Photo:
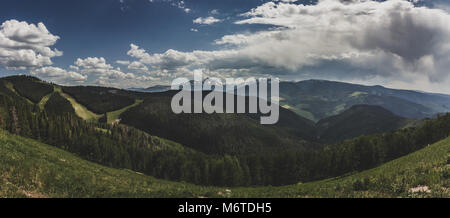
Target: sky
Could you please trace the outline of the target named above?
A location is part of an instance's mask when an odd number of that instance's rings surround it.
[[[0,76],[23,74],[33,75],[45,80],[65,85],[96,85],[122,88],[145,87],[161,84],[169,84],[176,78],[182,77],[193,78],[193,72],[202,72],[205,77],[278,77],[283,80],[323,79],[442,93],[450,93],[450,0],[390,0],[386,1],[362,0],[150,0],[2,0],[0,8]]]

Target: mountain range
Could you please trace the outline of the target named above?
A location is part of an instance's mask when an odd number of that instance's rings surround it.
[[[338,114],[350,108],[354,105],[360,105],[364,104],[380,106],[390,111],[399,116],[410,118],[423,118],[435,116],[436,114],[443,113],[450,111],[450,95],[424,92],[411,90],[390,89],[379,85],[371,86],[324,80],[304,80],[306,81],[294,82],[284,81],[280,83],[280,105],[285,108],[290,110],[307,119],[317,122],[321,119]],[[164,92],[170,90],[170,86],[155,86],[144,89],[129,89],[140,92]]]
[[[424,93],[414,91],[392,90],[376,86],[372,87],[326,81],[281,82],[280,86],[281,102],[279,122],[274,125],[260,125],[259,118],[262,114],[239,113],[227,114],[174,114],[171,109],[171,100],[176,90],[151,93],[96,86],[63,86],[46,82],[31,76],[0,77],[0,127],[13,134],[32,139],[60,148],[89,161],[113,168],[128,169],[166,180],[187,182],[199,185],[227,186],[284,185],[318,180],[372,168],[417,150],[448,136],[449,115],[436,115],[445,111],[447,95]],[[322,119],[312,119],[302,116],[306,112]],[[212,91],[204,91],[203,96]]]
[[[308,80],[297,82],[284,82],[280,84],[280,105],[291,110],[302,116],[315,121],[338,114],[348,109],[353,105],[364,104],[381,106],[399,116],[410,118],[422,118],[435,116],[436,114],[450,111],[450,95],[429,93],[416,91],[391,89],[380,86],[368,86],[346,83],[321,80]]]

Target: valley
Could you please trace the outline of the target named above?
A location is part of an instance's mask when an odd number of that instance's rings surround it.
[[[143,191],[147,186],[150,190],[152,186],[142,181],[150,180],[166,188],[179,187],[170,196],[200,197],[256,197],[357,196],[361,197],[392,196],[408,197],[417,195],[432,196],[447,196],[448,167],[438,166],[439,175],[427,169],[435,167],[428,164],[423,177],[416,173],[423,169],[410,163],[431,154],[422,150],[428,150],[428,145],[443,140],[434,146],[441,156],[432,160],[442,162],[448,154],[448,138],[450,131],[450,115],[444,114],[425,119],[402,117],[378,105],[356,104],[338,114],[314,122],[298,115],[295,111],[280,107],[280,121],[275,125],[259,125],[259,114],[175,114],[171,112],[170,101],[175,91],[147,93],[100,87],[69,87],[46,83],[34,77],[18,76],[0,79],[0,118],[5,148],[3,156],[8,156],[11,149],[10,144],[20,144],[26,151],[28,144],[39,144],[40,149],[47,150],[54,146],[55,152],[65,156],[76,155],[77,161],[90,171],[101,166],[108,171],[112,181],[97,182],[96,175],[80,171],[75,172],[88,177],[78,178],[73,172],[72,179],[78,181],[90,178],[91,184],[84,192],[65,196],[148,196],[157,197],[169,196],[161,190],[154,192]],[[60,196],[57,190],[49,190],[35,185],[25,186],[8,179],[1,185],[10,191],[2,192],[8,196]],[[403,168],[410,166],[405,172],[413,172],[410,184],[403,185],[399,193],[383,185],[391,184],[403,174],[392,169],[398,164]],[[142,182],[123,180],[125,184],[115,184],[116,176],[129,176]],[[18,156],[35,161],[43,156],[33,156],[37,149]],[[432,192],[418,193],[409,190],[423,189],[424,185],[417,181],[424,181]],[[109,187],[121,188],[118,193],[103,188],[107,183]],[[60,182],[45,174],[46,181],[52,184]],[[351,98],[365,95],[365,93],[352,91]],[[225,192],[217,187],[232,187],[232,193]],[[18,176],[27,178],[31,175],[13,173]],[[58,173],[71,175],[70,171],[63,170]],[[43,163],[47,169],[55,163]],[[10,175],[8,168],[4,168],[2,173]],[[35,190],[22,191],[32,186]],[[422,155],[413,155],[419,150]]]
[[[158,179],[125,169],[115,169],[107,167],[84,160],[66,151],[33,140],[9,134],[0,129],[0,169],[2,174],[0,182],[0,197],[36,197],[45,198],[56,197],[60,198],[75,197],[123,197],[132,198],[139,197],[150,198],[185,197],[190,198],[207,197],[212,198],[284,197],[392,197],[450,197],[450,192],[448,191],[450,170],[449,164],[450,138],[446,139],[413,153],[370,170],[350,175],[327,179],[320,181],[277,187],[266,187],[236,188],[201,186]]]

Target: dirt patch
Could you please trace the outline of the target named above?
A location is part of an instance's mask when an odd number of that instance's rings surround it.
[[[41,193],[36,192],[32,191],[19,190],[19,192],[25,195],[26,197],[31,198],[47,198],[47,196]]]

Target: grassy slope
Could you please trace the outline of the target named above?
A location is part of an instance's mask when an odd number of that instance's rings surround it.
[[[127,110],[136,106],[142,103],[144,101],[142,100],[135,100],[135,103],[133,104],[118,110],[110,112],[107,113],[107,123],[112,123],[119,119],[120,115]]]
[[[74,109],[76,114],[81,118],[88,121],[97,121],[104,115],[97,114],[89,110],[84,106],[77,102],[74,98],[67,94],[63,92],[62,91],[61,87],[57,86],[54,86],[55,93],[56,92],[58,92],[71,103]],[[119,119],[120,115],[127,110],[138,105],[144,101],[142,100],[136,100],[134,104],[128,106],[121,109],[115,111],[109,112],[107,114],[108,123],[111,123],[118,119]],[[49,99],[52,94],[53,93],[50,93],[42,98],[38,105],[42,110]],[[13,87],[9,87],[7,88],[11,88]]]
[[[226,192],[226,188],[204,187],[177,182],[171,182],[157,179],[127,170],[113,169],[83,160],[74,155],[51,146],[40,143],[34,140],[12,135],[0,129],[0,197],[198,197],[202,196],[211,197],[423,197],[450,197],[448,189],[449,185],[449,171],[450,137],[417,152],[390,162],[376,168],[349,176],[302,184],[279,187],[234,188]],[[430,187],[431,193],[411,192],[411,188],[425,186]]]
[[[160,180],[134,172],[127,170],[119,170],[106,167],[80,159],[74,155],[51,146],[43,144],[33,140],[20,137],[9,134],[2,130],[0,132],[0,197],[176,197],[197,197],[197,194],[207,194],[211,189],[181,183],[171,182]]]
[[[53,92],[49,94],[45,96],[44,96],[38,104],[38,106],[39,106],[41,110],[43,110],[47,102],[50,98],[53,93]]]
[[[16,94],[16,95],[21,97],[27,101],[28,103],[33,104],[34,104],[31,100],[25,97],[20,95],[14,88],[14,85],[10,82],[6,82],[6,87]]]
[[[450,193],[449,189],[450,183],[450,137],[446,139],[406,156],[397,159],[382,165],[376,168],[368,170],[348,176],[328,179],[316,182],[280,187],[246,188],[234,190],[235,197],[337,197],[443,197],[450,198]],[[430,193],[420,192],[412,192],[413,188],[423,187],[426,186],[430,189]]]
[[[67,94],[63,92],[62,93],[61,87],[59,87],[55,86],[55,91],[59,92],[61,95],[62,96],[66,98],[72,105],[74,109],[76,114],[80,117],[85,120],[92,121],[98,121],[98,119],[102,117],[102,115],[96,114],[87,109],[86,107],[80,104],[73,98]]]
[[[103,116],[103,115],[96,114],[90,111],[85,107],[77,102],[74,98],[67,94],[62,92],[62,90],[60,86],[53,86],[54,88],[54,92],[58,92],[70,102],[75,110],[76,114],[80,117],[85,120],[94,121],[99,121],[97,120]],[[6,87],[16,94],[24,99],[30,104],[34,104],[32,101],[24,96],[20,95],[14,88],[14,87],[13,83],[6,81]],[[52,94],[53,93],[49,93],[49,94],[44,96],[37,104],[42,110]],[[42,81],[39,81],[39,82],[48,84]]]

